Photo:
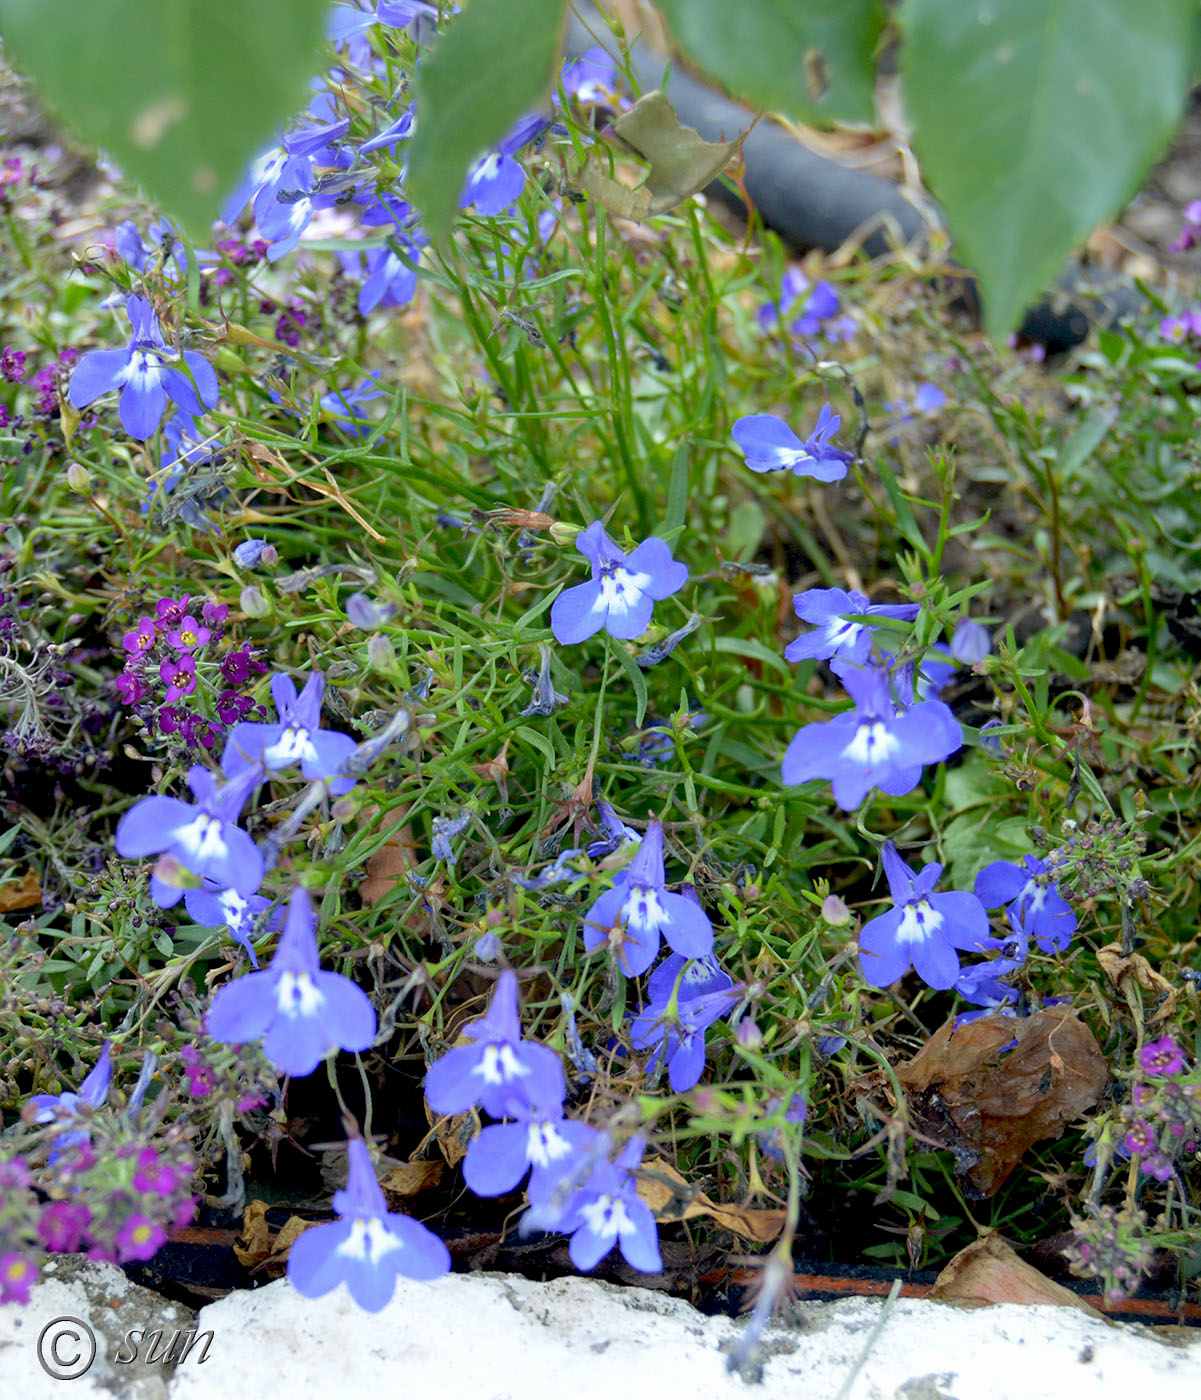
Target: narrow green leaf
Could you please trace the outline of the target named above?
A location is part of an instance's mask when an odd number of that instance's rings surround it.
[[[970,0],[906,0],[901,16],[906,36],[901,59],[905,105],[914,122],[914,146],[932,189],[945,209],[959,256],[979,274],[988,329],[998,337],[1013,329],[1026,306],[1056,277],[1067,254],[1102,221],[1115,213],[1133,194],[1180,121],[1198,35],[1198,7],[1189,0]]]
[[[875,54],[884,19],[880,0],[741,0],[733,6],[726,0],[656,0],[679,46],[690,59],[758,110],[773,111],[827,124],[837,121],[873,121],[874,115]]]
[[[431,239],[440,244],[448,238],[469,164],[524,114],[548,98],[559,52],[566,0],[473,0],[419,64],[416,83],[418,121],[411,145],[407,187]]]
[[[685,436],[679,443],[673,458],[669,484],[667,509],[661,533],[671,542],[671,538],[683,528],[686,519],[689,485],[689,474],[691,459],[691,441]]]
[[[629,680],[634,690],[637,704],[636,726],[641,727],[645,718],[649,702],[649,698],[645,674],[637,664],[629,651],[619,642],[615,642],[610,650]]]
[[[206,246],[223,198],[232,191],[253,157],[307,101],[309,79],[324,66],[321,43],[327,0],[129,0],[93,0],[61,9],[37,0],[0,0],[0,32],[12,63],[33,80],[45,98],[81,138],[105,149],[151,198]]]

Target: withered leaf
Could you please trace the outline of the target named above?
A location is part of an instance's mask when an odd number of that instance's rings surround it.
[[[287,1252],[296,1238],[310,1228],[320,1223],[293,1216],[273,1235],[266,1219],[267,1203],[256,1199],[245,1206],[240,1239],[233,1244],[234,1255],[243,1266],[256,1272],[265,1271],[273,1276],[281,1276],[286,1265]]]
[[[1056,1282],[1022,1259],[1002,1237],[995,1233],[990,1233],[958,1252],[939,1274],[929,1296],[937,1301],[957,1301],[982,1305],[995,1303],[1050,1304],[1075,1307],[1096,1316],[1096,1310],[1077,1295]]]
[[[0,885],[0,914],[36,907],[42,903],[42,890],[38,874],[31,868],[14,881],[10,881]]]
[[[1036,1142],[1061,1136],[1065,1126],[1098,1101],[1109,1077],[1104,1057],[1094,1037],[1069,1006],[1053,1006],[1023,1020],[990,1015],[957,1028],[948,1020],[912,1060],[895,1068],[919,1131],[954,1151],[958,1171],[981,1196],[992,1195],[1009,1176],[1026,1150]]]
[[[1149,1019],[1148,1025],[1174,1016],[1178,998],[1178,990],[1150,965],[1146,958],[1139,954],[1123,955],[1120,943],[1114,943],[1097,950],[1097,959],[1113,986],[1125,994],[1125,984],[1132,981],[1134,985],[1155,997],[1160,1005]]]
[[[386,1192],[398,1196],[409,1197],[438,1184],[445,1170],[445,1163],[435,1160],[410,1160],[394,1166],[380,1178],[380,1184]]]
[[[738,149],[741,138],[726,142],[705,142],[695,130],[681,125],[668,98],[659,90],[644,95],[631,110],[616,120],[613,130],[624,146],[651,165],[643,184],[633,189],[604,174],[591,156],[580,176],[581,187],[605,208],[619,216],[638,221],[668,211],[713,181]]]
[[[736,1234],[760,1243],[768,1243],[779,1235],[785,1223],[785,1212],[781,1209],[756,1209],[715,1203],[704,1193],[691,1186],[677,1170],[662,1159],[652,1157],[643,1163],[638,1176],[638,1195],[650,1208],[656,1219],[662,1222],[674,1222],[708,1215],[718,1224]]]

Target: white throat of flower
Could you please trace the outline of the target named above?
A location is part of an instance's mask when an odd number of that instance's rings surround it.
[[[486,1045],[481,1061],[470,1072],[475,1075],[479,1075],[488,1085],[501,1085],[526,1076],[530,1073],[528,1068],[520,1063],[508,1043]]]
[[[931,906],[927,900],[923,899],[905,904],[896,937],[898,943],[918,943],[925,942],[943,925],[944,917]]]
[[[641,934],[658,932],[669,920],[659,898],[656,888],[630,883],[628,896],[622,906],[621,914],[627,929]]]
[[[545,1167],[571,1154],[571,1145],[558,1130],[554,1121],[538,1121],[529,1123],[527,1143],[527,1157],[531,1164],[537,1167]]]
[[[270,767],[280,767],[299,762],[316,760],[317,754],[308,729],[289,725],[282,732],[276,741],[263,749],[263,761]]]
[[[196,861],[208,861],[225,858],[228,854],[228,846],[222,834],[222,823],[217,819],[202,812],[191,821],[177,830],[174,834],[176,843]]]
[[[353,1219],[349,1236],[336,1248],[335,1253],[374,1266],[389,1253],[403,1248],[403,1242],[389,1230],[379,1218],[372,1216],[358,1216]]]
[[[632,572],[621,564],[609,567],[602,567],[600,578],[600,590],[591,612],[607,611],[618,616],[624,616],[632,607],[637,605],[652,580],[649,574],[642,572]]]
[[[853,736],[843,751],[842,756],[865,768],[873,768],[887,762],[900,746],[900,741],[881,720],[875,720],[858,724]]]
[[[307,972],[297,973],[286,971],[281,974],[277,991],[277,1004],[280,1012],[291,1019],[298,1017],[310,1018],[316,1015],[326,1000]]]
[[[612,1239],[625,1232],[631,1231],[635,1228],[626,1211],[624,1203],[621,1198],[602,1193],[594,1202],[582,1205],[579,1209],[591,1233],[602,1239]]]

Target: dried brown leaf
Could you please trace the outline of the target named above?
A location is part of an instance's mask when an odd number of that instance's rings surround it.
[[[1139,954],[1124,955],[1120,944],[1114,943],[1097,950],[1097,959],[1113,986],[1125,994],[1125,984],[1132,980],[1137,987],[1148,993],[1159,1002],[1158,1008],[1148,1020],[1149,1025],[1172,1017],[1175,1013],[1178,997],[1177,989],[1150,965],[1146,958]]]
[[[691,1186],[677,1170],[663,1159],[653,1158],[645,1161],[638,1173],[638,1194],[660,1222],[674,1222],[707,1215],[721,1226],[742,1237],[761,1243],[767,1243],[775,1239],[784,1227],[786,1213],[780,1209],[756,1209],[713,1202],[706,1194]]]
[[[1048,1304],[1074,1307],[1098,1317],[1097,1311],[1077,1295],[1048,1277],[1022,1259],[1004,1239],[994,1233],[983,1237],[957,1253],[939,1274],[929,1296],[937,1301],[957,1301],[980,1305],[997,1303]]]
[[[911,1061],[895,1067],[918,1130],[954,1151],[958,1170],[980,1195],[992,1195],[1011,1173],[1026,1150],[1036,1142],[1061,1136],[1065,1126],[1097,1102],[1109,1077],[1105,1059],[1093,1035],[1068,1006],[1053,1006],[1023,1020],[989,1015],[955,1029],[953,1020],[944,1025]]]
[[[248,1268],[253,1268],[271,1254],[271,1231],[266,1219],[267,1203],[256,1199],[247,1204],[244,1210],[240,1238],[233,1244],[233,1251],[240,1264]]]
[[[386,1192],[399,1196],[408,1197],[437,1185],[445,1170],[445,1162],[434,1160],[409,1160],[392,1168],[380,1179],[380,1183]]]
[[[0,914],[39,906],[42,901],[42,889],[38,874],[31,868],[17,879],[0,885]]]

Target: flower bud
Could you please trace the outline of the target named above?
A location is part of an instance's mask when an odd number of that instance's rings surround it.
[[[247,616],[255,618],[262,618],[267,616],[271,613],[273,606],[271,601],[258,587],[251,585],[242,590],[240,596],[240,608]]]
[[[79,462],[73,462],[67,467],[66,478],[69,489],[76,494],[87,497],[91,495],[90,475],[85,467]]]

